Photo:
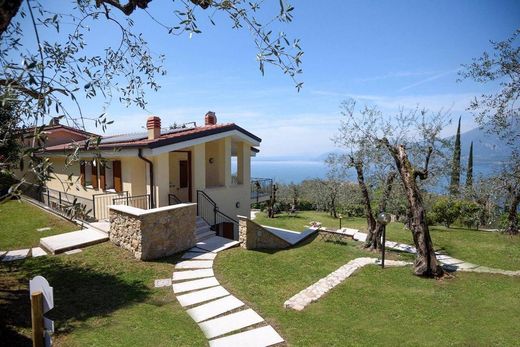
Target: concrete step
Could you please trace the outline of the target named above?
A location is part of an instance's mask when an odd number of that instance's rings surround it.
[[[196,238],[197,242],[199,242],[207,239],[216,235],[215,232],[210,230],[210,231],[203,233],[198,233],[196,234]]]
[[[213,236],[201,241],[197,242],[196,247],[203,249],[207,251],[213,252],[217,253],[228,248],[234,247],[239,245],[240,242],[229,239],[217,236]]]
[[[229,346],[238,347],[263,347],[278,344],[284,342],[283,338],[270,326],[261,327],[236,334],[223,337],[209,341],[210,347],[225,347]]]
[[[85,229],[76,231],[42,238],[40,240],[40,246],[52,254],[59,254],[71,250],[88,246],[107,241],[109,238],[107,234],[95,229]]]

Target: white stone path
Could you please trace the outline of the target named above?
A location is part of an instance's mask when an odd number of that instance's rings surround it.
[[[22,249],[17,250],[7,251],[0,251],[0,258],[2,262],[8,262],[25,259],[30,256],[34,257],[38,257],[48,255],[42,248],[38,247]]]
[[[439,252],[435,252],[437,259],[447,270],[454,271],[492,273],[513,276],[520,276],[520,270],[518,271],[505,270],[481,266],[457,259]],[[406,244],[399,243],[391,241],[385,241],[386,248],[388,248],[412,254],[416,254],[416,247]],[[343,233],[348,236],[351,236],[354,240],[362,242],[366,241],[367,234],[354,229],[343,228],[339,232]]]
[[[300,311],[304,309],[309,304],[318,300],[329,291],[341,283],[347,278],[351,276],[355,271],[364,266],[371,264],[378,264],[378,258],[363,257],[352,260],[327,276],[321,279],[292,297],[284,303],[284,307]],[[411,262],[389,260],[385,260],[385,266],[404,266],[411,265]]]
[[[284,307],[300,311],[313,302],[319,299],[329,291],[352,275],[358,269],[366,265],[372,264],[376,264],[380,261],[376,258],[363,257],[354,259],[320,280],[296,294],[284,303]],[[520,270],[516,271],[497,269],[481,266],[467,262],[436,252],[437,259],[442,263],[445,268],[452,271],[458,271],[491,273],[512,276],[520,276]],[[413,254],[417,251],[413,246],[390,241],[386,241],[385,246],[392,249]],[[354,240],[362,242],[366,240],[367,234],[353,229],[344,229],[337,231],[347,236],[351,236]],[[402,266],[411,265],[411,262],[385,260],[385,266]]]
[[[187,313],[197,323],[204,334],[208,338],[210,347],[270,346],[284,342],[283,338],[257,313],[227,291],[214,276],[213,268],[213,262],[219,251],[238,245],[238,242],[216,236],[198,243],[196,247],[189,250],[182,256],[183,260],[176,265],[172,278],[172,288],[181,306],[187,309]]]

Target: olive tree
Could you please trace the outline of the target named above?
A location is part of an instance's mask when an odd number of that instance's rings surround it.
[[[443,270],[436,258],[428,227],[420,182],[426,180],[430,177],[430,173],[432,158],[441,158],[446,142],[440,139],[439,134],[447,122],[447,116],[444,112],[433,113],[418,109],[406,110],[402,108],[394,115],[390,117],[386,116],[375,106],[365,107],[357,113],[355,109],[355,103],[348,101],[350,112],[344,112],[344,117],[340,130],[343,146],[354,145],[357,149],[366,147],[379,154],[381,149],[391,158],[394,167],[400,178],[408,204],[411,220],[411,230],[415,246],[417,250],[414,266],[414,274],[422,276],[443,276]],[[433,173],[439,165],[433,162]],[[368,162],[377,156],[365,157]],[[350,145],[349,140],[353,141]]]

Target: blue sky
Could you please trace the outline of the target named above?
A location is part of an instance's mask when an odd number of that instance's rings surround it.
[[[462,115],[462,129],[468,130],[476,126],[465,110],[471,98],[494,88],[468,82],[457,83],[457,71],[462,63],[468,63],[490,47],[489,40],[505,40],[520,24],[520,1],[316,1],[291,1],[295,7],[293,23],[272,28],[285,31],[289,36],[300,38],[305,52],[303,59],[303,90],[298,94],[292,81],[275,68],[267,68],[265,77],[260,74],[255,57],[256,51],[249,32],[232,30],[228,19],[216,17],[217,27],[209,25],[204,11],[197,12],[203,32],[202,35],[170,37],[144,13],[134,16],[136,30],[142,30],[153,52],[166,54],[167,76],[158,79],[163,88],[158,92],[148,92],[148,110],[122,107],[114,101],[108,110],[109,117],[116,122],[107,133],[136,132],[143,126],[149,114],[161,116],[164,125],[190,121],[202,122],[205,111],[214,110],[220,122],[235,122],[263,138],[261,156],[291,155],[313,157],[334,149],[331,140],[341,120],[339,105],[346,97],[354,97],[361,103],[376,103],[386,112],[393,112],[400,106],[413,107],[419,104],[433,111],[451,109],[454,118]],[[90,43],[92,52],[117,41],[117,31],[104,25],[94,27]],[[171,1],[152,1],[149,12],[164,22],[172,19]],[[100,113],[102,100],[83,102],[83,112],[94,116]],[[278,11],[278,1],[263,2],[265,12]],[[446,136],[454,132],[455,124],[446,129]]]

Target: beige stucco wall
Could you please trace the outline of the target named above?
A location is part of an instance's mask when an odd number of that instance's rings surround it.
[[[226,138],[185,148],[182,151],[191,151],[192,200],[196,203],[196,190],[204,190],[217,204],[221,211],[233,218],[240,214],[248,216],[250,212],[250,164],[251,156],[249,143],[241,141],[233,142],[230,136]],[[179,186],[179,160],[187,160],[187,153],[176,152],[168,152],[153,156],[146,157],[154,163],[154,175],[156,207],[167,206],[169,202],[170,185]],[[150,194],[151,190],[148,164],[136,156],[134,157],[121,157],[112,159],[121,161],[123,188],[130,196]],[[74,183],[69,188],[69,193],[89,199],[95,194],[105,193],[100,189],[94,189],[81,186],[79,178],[80,172],[79,162],[74,162],[70,167],[65,167],[65,157],[50,157],[55,173],[53,178],[46,184],[49,188],[65,192],[67,179],[68,174],[72,172],[72,179]],[[239,180],[242,184],[235,185],[231,184],[231,155],[232,147],[237,156]],[[214,158],[213,163],[209,164],[209,158]],[[236,207],[237,201],[240,206]]]
[[[80,180],[80,163],[76,161],[66,167],[65,162],[65,158],[59,157],[50,157],[54,173],[46,185],[48,188],[62,191],[66,191],[74,195],[90,199],[95,194],[105,193],[100,187],[96,189],[82,186]],[[121,171],[123,186],[123,191],[128,191],[130,195],[139,195],[147,193],[146,185],[146,170],[145,163],[138,158],[128,157],[112,158],[110,160],[121,160]],[[72,174],[71,179],[72,184],[68,181],[68,174]]]

